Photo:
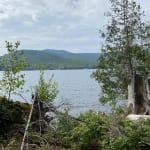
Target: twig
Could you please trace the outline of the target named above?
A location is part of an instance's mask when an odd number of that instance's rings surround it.
[[[150,143],[148,143],[144,141],[141,142],[149,146],[150,146]]]
[[[1,148],[3,150],[5,150],[3,146],[3,145],[2,143]]]
[[[20,150],[23,150],[25,140],[27,133],[28,129],[31,119],[33,111],[33,109],[36,95],[35,97],[34,95],[33,100],[33,101],[30,112],[26,126],[24,134],[21,145]]]
[[[19,96],[27,103],[29,103],[27,99],[21,94],[19,93],[14,93]]]
[[[37,104],[38,102],[39,115],[39,125],[40,135],[40,137],[42,132],[41,125],[41,120],[40,122],[41,118],[41,113],[40,102],[38,100]]]

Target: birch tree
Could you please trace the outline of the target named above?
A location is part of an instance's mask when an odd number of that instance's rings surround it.
[[[20,72],[24,69],[25,65],[25,59],[24,59],[21,51],[18,51],[18,48],[20,44],[20,42],[16,42],[15,44],[9,43],[11,42],[6,41],[6,46],[8,54],[4,55],[1,59],[1,65],[3,69],[3,75],[1,80],[0,81],[0,90],[4,93],[8,100],[12,99],[11,98],[11,95],[16,93],[16,90],[20,88],[24,85],[25,81],[24,80],[24,74]]]

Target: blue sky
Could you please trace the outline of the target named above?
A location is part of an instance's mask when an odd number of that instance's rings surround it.
[[[103,13],[109,10],[109,0],[23,0],[0,0],[0,48],[1,50],[0,55],[4,54],[7,50],[4,50],[6,40],[13,42],[19,40],[21,43],[20,49],[45,49],[49,48],[56,49],[64,49],[69,50],[73,52],[99,52],[101,45],[101,41],[99,37],[99,31],[106,23],[106,18]],[[150,18],[150,0],[137,0],[142,6],[144,10],[148,21],[148,15]]]

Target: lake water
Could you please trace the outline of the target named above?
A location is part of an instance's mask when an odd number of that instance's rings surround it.
[[[54,74],[54,80],[58,83],[58,87],[59,93],[54,102],[56,104],[54,105],[59,105],[63,103],[69,104],[70,109],[70,113],[74,115],[78,115],[78,114],[89,110],[102,111],[107,111],[105,107],[100,104],[98,100],[99,99],[100,89],[99,85],[97,83],[94,79],[90,77],[92,73],[95,70],[89,69],[84,69],[80,70],[46,70],[45,73],[45,79],[47,80],[52,76],[50,75]],[[25,75],[25,78],[26,82],[24,87],[30,91],[31,92],[25,93],[23,95],[26,100],[26,101],[30,102],[31,96],[32,91],[34,86],[37,85],[39,78],[40,72],[38,71],[24,71]],[[25,101],[19,97],[13,97],[16,99],[20,99],[18,100]],[[0,76],[2,76],[2,72],[1,71]]]

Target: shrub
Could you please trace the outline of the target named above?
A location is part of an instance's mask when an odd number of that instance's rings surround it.
[[[27,113],[29,113],[30,105],[25,103],[14,102],[12,101],[8,101],[6,97],[0,97],[0,142],[3,142],[8,140],[14,136],[18,136],[18,134],[22,134],[24,129],[25,118]]]

